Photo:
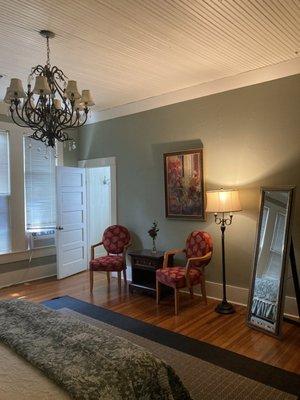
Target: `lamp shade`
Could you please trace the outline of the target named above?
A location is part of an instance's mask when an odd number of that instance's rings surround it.
[[[13,97],[14,98],[25,98],[26,96],[25,91],[24,91],[21,79],[13,78],[12,78],[10,83],[10,87],[9,87],[11,94]]]
[[[227,212],[232,212],[241,211],[241,207],[238,190],[232,189],[225,190],[220,188],[219,190],[207,191],[206,193],[207,199],[206,212],[211,212],[215,213],[222,212],[220,213]]]
[[[35,85],[33,91],[34,94],[43,95],[47,95],[51,94],[51,91],[48,82],[47,77],[43,76],[39,75],[41,76],[36,76]]]
[[[82,90],[82,92],[81,103],[86,106],[91,106],[95,105],[94,101],[91,95],[90,90]]]
[[[81,96],[78,90],[77,86],[77,82],[73,80],[69,80],[67,84],[66,90],[65,91],[67,97],[71,100],[76,100],[80,98],[81,98]]]
[[[14,98],[14,97],[10,89],[10,87],[7,87],[5,96],[3,101],[7,104],[11,104],[11,100],[15,99]]]

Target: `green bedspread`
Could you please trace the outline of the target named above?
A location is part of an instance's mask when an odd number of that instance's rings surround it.
[[[136,399],[147,400],[192,400],[173,369],[144,349],[122,338],[116,336],[71,317],[66,317],[55,311],[50,310],[40,305],[21,300],[0,301],[0,340],[8,345],[67,391],[72,398],[88,400],[132,400]]]

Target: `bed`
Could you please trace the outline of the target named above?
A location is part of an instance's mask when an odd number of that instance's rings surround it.
[[[37,399],[58,400],[71,399],[100,400],[132,400],[136,399],[177,400],[191,400],[189,394],[172,368],[149,352],[125,339],[71,317],[67,317],[55,311],[50,310],[40,305],[21,300],[6,300],[0,302],[0,349],[2,378],[1,389],[1,400],[35,399],[34,393],[39,393]],[[16,390],[16,394],[12,394],[12,390]],[[20,395],[20,387],[22,383],[22,389]]]

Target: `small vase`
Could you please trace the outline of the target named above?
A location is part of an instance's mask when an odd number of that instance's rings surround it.
[[[157,251],[156,246],[155,239],[153,238],[152,253],[156,253]]]

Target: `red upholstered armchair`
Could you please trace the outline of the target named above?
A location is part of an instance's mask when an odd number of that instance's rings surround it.
[[[110,272],[118,272],[118,283],[119,291],[121,288],[121,273],[123,270],[124,281],[127,285],[126,272],[126,250],[131,244],[131,239],[129,231],[124,227],[120,225],[113,225],[106,229],[103,234],[102,241],[96,244],[91,246],[91,260],[89,264],[90,268],[90,291],[93,292],[93,271],[107,271],[107,276],[108,284],[110,284]],[[103,245],[108,255],[95,258],[95,248],[102,245]]]
[[[179,297],[179,290],[183,288],[188,287],[192,298],[193,296],[193,286],[200,284],[201,286],[201,292],[205,303],[207,303],[205,283],[205,275],[204,268],[210,261],[212,256],[213,246],[211,237],[207,232],[199,231],[194,231],[187,237],[185,249],[173,249],[166,252],[164,258],[163,268],[156,270],[156,300],[159,305],[161,284],[174,288],[175,304],[175,315],[178,315]],[[185,253],[187,261],[185,266],[180,266],[168,267],[168,262],[169,256],[178,253]]]

